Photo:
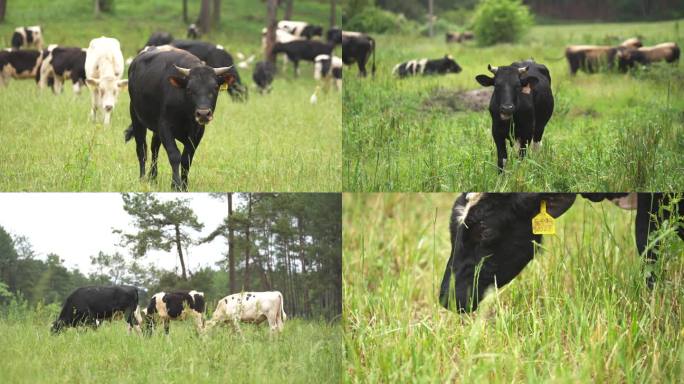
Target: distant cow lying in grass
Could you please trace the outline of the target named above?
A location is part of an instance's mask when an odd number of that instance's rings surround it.
[[[450,55],[445,55],[443,58],[431,60],[425,58],[423,59],[410,60],[410,61],[398,64],[395,66],[392,73],[402,78],[407,76],[458,73],[462,71],[462,69]]]
[[[554,107],[554,100],[551,88],[551,80],[549,71],[544,65],[529,61],[515,62],[508,66],[494,67],[488,66],[489,71],[493,73],[494,77],[483,75],[476,76],[476,80],[483,86],[494,86],[494,91],[490,100],[489,109],[492,122],[492,134],[497,150],[497,164],[499,172],[503,171],[507,158],[506,140],[510,141],[512,136],[520,146],[519,153],[520,157],[524,157],[527,145],[531,143],[534,148],[540,147],[545,127],[552,115]]]
[[[192,290],[188,291],[161,292],[154,295],[151,299],[145,311],[144,323],[145,325],[144,330],[146,335],[150,335],[156,322],[159,320],[163,321],[165,334],[169,334],[169,324],[171,320],[184,319],[191,316],[194,319],[198,332],[203,328],[204,322],[203,315],[205,311],[205,304],[204,293]]]
[[[534,257],[534,243],[541,243],[542,236],[533,234],[532,218],[540,212],[541,201],[545,201],[548,213],[556,219],[571,207],[576,198],[576,194],[536,193],[467,193],[457,198],[452,211],[450,226],[452,248],[440,287],[440,302],[444,307],[462,312],[470,312],[476,310],[488,287],[496,284],[500,287],[510,282]],[[649,235],[656,230],[662,222],[674,216],[683,224],[684,201],[679,200],[674,213],[659,207],[668,205],[673,197],[665,194],[591,193],[581,195],[595,203],[606,199],[618,202],[622,208],[637,208],[635,228],[636,243],[639,254],[644,254],[648,263],[656,259],[654,249],[657,245],[647,249]],[[684,226],[680,225],[677,230],[680,238],[684,239]],[[651,287],[655,277],[647,276],[647,282]]]
[[[246,292],[230,295],[220,300],[214,313],[211,320],[207,324],[207,330],[222,322],[229,322],[239,332],[239,322],[259,324],[267,319],[271,332],[279,331],[283,331],[283,324],[287,317],[284,311],[282,294],[277,291],[270,291],[268,292]]]
[[[676,43],[672,42],[668,42],[649,47],[632,48],[622,50],[617,53],[618,63],[618,67],[621,71],[625,71],[629,68],[633,68],[636,62],[643,65],[648,65],[654,62],[663,61],[670,63],[678,62],[680,55],[680,49]]]

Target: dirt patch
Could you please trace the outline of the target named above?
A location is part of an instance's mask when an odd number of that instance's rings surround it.
[[[455,90],[442,88],[438,88],[431,93],[430,96],[423,101],[423,108],[427,110],[441,110],[445,112],[480,111],[487,109],[493,91],[491,88],[487,88],[465,91]]]

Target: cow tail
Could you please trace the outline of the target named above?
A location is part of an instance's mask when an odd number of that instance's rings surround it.
[[[284,311],[284,301],[281,293],[279,291],[280,303],[280,309],[281,321],[284,322],[286,321],[286,315]]]
[[[671,62],[674,62],[679,60],[680,56],[680,48],[677,46],[676,45],[673,49],[673,52]]]
[[[376,71],[375,54],[376,48],[376,44],[375,40],[371,38],[372,46],[372,50],[373,60],[371,69],[372,75],[373,76],[374,76]]]
[[[124,132],[125,143],[126,142],[127,142],[133,137],[133,133],[134,129],[132,123]]]

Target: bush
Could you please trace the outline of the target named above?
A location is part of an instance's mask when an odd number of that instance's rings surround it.
[[[473,27],[475,35],[479,45],[491,45],[503,42],[514,42],[518,41],[533,23],[533,19],[527,7],[521,3],[521,0],[482,0],[476,9],[473,21]]]
[[[433,27],[434,35],[443,38],[443,35],[447,32],[458,30],[460,29],[453,24],[441,18],[435,21]],[[429,22],[420,27],[420,34],[424,36],[429,36]]]
[[[369,33],[376,33],[399,32],[402,28],[402,24],[406,19],[389,11],[385,11],[375,7],[368,7],[351,18],[344,25],[344,29],[347,30]]]

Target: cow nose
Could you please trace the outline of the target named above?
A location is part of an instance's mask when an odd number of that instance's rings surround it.
[[[514,105],[512,104],[503,104],[501,107],[501,112],[504,113],[509,114],[513,113],[514,107]]]
[[[113,106],[111,105],[105,105],[104,108],[106,112],[110,112],[113,108]]]
[[[195,116],[197,119],[206,121],[211,119],[212,117],[212,113],[211,109],[196,109],[195,114]]]

